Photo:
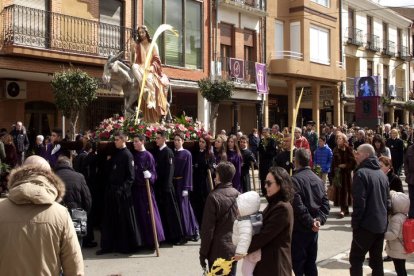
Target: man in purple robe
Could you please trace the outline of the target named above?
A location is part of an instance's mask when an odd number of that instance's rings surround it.
[[[154,246],[154,238],[152,229],[152,225],[149,208],[149,201],[146,186],[146,179],[148,179],[150,184],[150,190],[155,223],[158,240],[160,242],[165,240],[163,228],[152,186],[156,179],[156,175],[155,162],[153,156],[145,148],[145,135],[139,134],[134,137],[133,143],[135,151],[133,151],[135,176],[135,182],[132,188],[133,203],[134,203],[136,217],[138,226],[142,235],[143,245],[150,247]]]
[[[191,153],[187,150],[183,148],[184,136],[181,132],[174,135],[174,144],[175,148],[174,155],[175,170],[174,171],[174,185],[176,193],[177,200],[181,211],[181,220],[183,227],[185,237],[194,241],[197,241],[199,238],[199,226],[195,217],[189,198],[189,191],[192,191],[193,184],[192,167],[192,157]]]
[[[49,163],[52,168],[54,168],[56,164],[58,158],[61,153],[62,149],[60,144],[62,135],[62,130],[60,129],[53,129],[51,133],[50,143],[46,147],[46,151],[45,158]]]

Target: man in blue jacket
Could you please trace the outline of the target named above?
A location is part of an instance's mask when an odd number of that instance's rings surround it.
[[[324,184],[326,185],[327,179],[327,177],[331,169],[331,166],[333,155],[332,151],[326,143],[326,138],[322,136],[318,138],[318,148],[315,150],[314,155],[314,165],[316,166],[320,166],[321,170],[321,178]]]
[[[292,178],[293,185],[295,189],[294,199],[292,204],[294,212],[294,225],[292,237],[292,262],[293,270],[296,276],[303,275],[315,276],[318,275],[316,264],[317,254],[318,233],[320,226],[325,224],[330,211],[329,202],[325,190],[325,185],[319,177],[313,172],[309,166],[310,160],[310,154],[305,148],[298,148],[295,153],[295,173]]]
[[[363,144],[358,147],[355,156],[358,166],[354,174],[352,187],[353,205],[352,221],[351,222],[353,230],[353,237],[349,259],[351,265],[350,270],[350,275],[355,276],[363,276],[363,270],[362,266],[367,252],[369,252],[370,259],[369,264],[372,270],[372,275],[379,276],[384,275],[382,253],[383,248],[384,234],[387,228],[387,213],[391,205],[389,193],[389,186],[387,177],[380,169],[380,165],[373,146],[369,144]]]

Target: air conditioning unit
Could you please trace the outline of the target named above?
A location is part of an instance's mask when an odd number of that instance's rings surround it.
[[[7,99],[26,99],[27,97],[27,83],[22,81],[6,81],[5,93]]]

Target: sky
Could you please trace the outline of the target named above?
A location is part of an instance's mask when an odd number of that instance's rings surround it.
[[[410,7],[414,8],[414,0],[379,0],[379,3],[384,6],[412,6]],[[375,3],[376,0],[374,0]]]

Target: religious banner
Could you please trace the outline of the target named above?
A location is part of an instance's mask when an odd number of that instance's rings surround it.
[[[230,58],[230,73],[231,77],[237,80],[243,81],[244,79],[244,60],[234,58]]]
[[[266,69],[266,64],[259,63],[255,63],[256,75],[256,83],[257,93],[260,94],[268,94],[267,74]]]

